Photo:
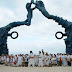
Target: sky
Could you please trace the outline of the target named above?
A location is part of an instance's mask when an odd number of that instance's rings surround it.
[[[9,33],[11,33],[13,31],[17,31],[19,35],[17,39],[11,39],[11,37],[8,37],[7,44],[8,44],[9,54],[25,54],[29,53],[30,50],[32,50],[34,54],[38,54],[38,51],[41,51],[42,49],[46,52],[51,53],[65,53],[66,49],[66,47],[64,41],[65,38],[64,38],[60,40],[56,39],[55,37],[55,33],[58,31],[62,31],[64,34],[64,30],[66,29],[63,28],[54,21],[52,20],[50,20],[44,17],[39,10],[35,9],[33,12],[33,17],[31,23],[31,25],[29,26],[25,26],[25,25],[11,29]],[[12,22],[23,21],[27,19],[27,11],[25,7],[26,7],[26,3],[30,2],[30,0],[0,0],[0,27],[6,26],[7,25]],[[67,19],[68,21],[72,21],[72,0],[41,0],[44,2],[46,10],[51,14],[56,16],[56,15],[60,17],[63,17],[63,19]],[[31,6],[34,7],[34,5]]]

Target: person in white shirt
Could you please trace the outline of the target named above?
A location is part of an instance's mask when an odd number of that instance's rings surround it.
[[[42,56],[41,51],[39,51],[39,55],[38,58],[39,60],[38,65],[39,67],[43,67],[43,59],[42,61],[43,54]]]
[[[57,54],[57,62],[58,66],[62,66],[62,54],[60,53],[61,54]]]
[[[10,57],[10,63],[13,63],[13,58],[11,54]]]
[[[30,51],[30,57],[28,65],[28,67],[32,66],[33,68],[35,66],[34,57],[34,55],[32,51]]]
[[[52,58],[52,63],[53,65],[57,65],[57,58],[55,54],[54,55]]]
[[[66,61],[67,57],[64,53],[62,56],[62,62],[63,66],[67,66],[67,59]]]
[[[23,58],[21,54],[18,56],[18,59],[17,66],[21,66],[23,61]]]
[[[49,66],[50,60],[50,55],[49,57],[48,53],[46,53],[45,65],[48,66]]]
[[[35,66],[37,67],[38,65],[38,58],[36,54],[34,57]]]
[[[5,63],[5,59],[6,57],[3,53],[1,56],[1,63],[4,64]]]
[[[17,64],[18,59],[17,55],[15,55],[15,61]]]
[[[10,66],[15,66],[16,64],[14,55],[11,55],[10,58]]]
[[[67,53],[67,60],[68,66],[71,66],[70,57],[69,53],[68,55]]]
[[[15,58],[13,54],[12,59],[13,57],[13,62],[15,65]]]
[[[5,65],[10,65],[10,60],[9,55],[6,55]]]

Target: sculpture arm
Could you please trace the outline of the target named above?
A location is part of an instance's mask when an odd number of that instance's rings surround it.
[[[72,23],[72,22],[70,22],[66,20],[65,20],[61,17],[56,17],[58,16],[51,15],[45,10],[40,12],[47,18],[50,19],[52,19],[60,25],[62,25],[62,27],[66,28],[70,26]]]
[[[36,7],[35,7],[31,9],[33,10],[32,11],[36,9]]]
[[[9,30],[15,27],[23,25],[26,25],[27,22],[25,21],[19,22],[21,21],[17,22],[13,22],[9,24],[6,26],[4,27],[8,30]]]
[[[60,25],[62,25],[62,27],[66,28],[70,26],[72,23],[72,22],[67,22],[69,21],[65,20],[62,18],[52,15],[51,16],[45,8],[43,2],[42,1],[39,1],[36,3],[36,7],[46,18],[51,19],[52,19]],[[43,3],[39,3],[41,2],[42,2]]]
[[[53,15],[49,15],[48,19],[52,19],[60,25],[63,25],[61,26],[65,28],[65,29],[69,27],[72,23],[72,22],[70,22],[66,20],[65,21],[62,17],[58,17]]]

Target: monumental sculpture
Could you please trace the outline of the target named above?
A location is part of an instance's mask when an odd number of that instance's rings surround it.
[[[0,28],[0,56],[2,54],[6,54],[4,55],[8,54],[7,40],[8,36],[12,36],[10,37],[14,39],[15,39],[19,36],[17,35],[19,34],[15,31],[11,33],[8,33],[12,28],[17,27],[23,25],[27,25],[28,27],[31,23],[32,15],[32,11],[36,8],[31,8],[31,4],[34,2],[32,0],[31,3],[27,3],[26,6],[27,12],[28,10],[27,19],[25,21],[19,22],[21,21],[15,22],[13,22],[5,26]],[[14,33],[18,34],[16,35],[18,36],[14,37],[11,35]]]
[[[64,34],[61,32],[57,32],[55,35],[57,39],[62,39],[64,35],[65,36],[68,36],[66,37],[68,38],[64,39],[66,46],[66,53],[67,53],[71,54],[72,52],[72,22],[70,22],[66,20],[64,20],[64,19],[57,16],[52,15],[51,16],[45,8],[45,6],[43,2],[42,1],[38,1],[36,0],[35,4],[34,1],[35,0],[31,0],[31,2],[26,4],[26,8],[28,12],[27,17],[28,18],[24,21],[20,22],[21,21],[17,22],[13,22],[5,26],[0,28],[0,55],[3,54],[8,54],[7,41],[7,37],[10,36],[12,37],[11,38],[15,39],[19,36],[18,35],[19,34],[15,31],[10,34],[11,33],[7,33],[13,28],[18,26],[25,25],[30,26],[32,17],[33,17],[33,10],[37,8],[46,18],[51,19],[52,19],[60,25],[65,28],[65,34]],[[57,37],[57,34],[60,33],[62,34],[62,37],[60,38]],[[14,37],[12,35],[13,33],[16,33],[17,35],[18,36]],[[33,4],[36,6],[33,8],[31,8],[32,3]]]
[[[63,36],[68,36],[66,37],[68,38],[64,39],[66,46],[66,53],[67,53],[71,54],[72,52],[72,22],[70,22],[66,20],[65,20],[62,18],[52,15],[49,14],[45,8],[44,3],[42,1],[38,1],[36,4],[36,7],[46,18],[51,19],[52,19],[64,28],[65,28],[65,34],[64,34],[61,32],[57,32],[55,35],[57,39],[59,39],[63,38]],[[60,38],[57,37],[57,33],[61,33],[62,34],[62,37]]]

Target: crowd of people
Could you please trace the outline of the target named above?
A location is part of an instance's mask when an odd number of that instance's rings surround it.
[[[72,54],[64,54],[60,53],[54,54],[48,54],[46,51],[46,54],[43,50],[38,52],[40,53],[37,55],[33,54],[32,50],[31,52],[30,50],[30,54],[27,54],[23,55],[25,54],[13,55],[14,54],[8,55],[9,54],[5,55],[3,53],[0,57],[0,64],[3,64],[7,66],[23,66],[28,67],[26,66],[31,67],[46,67],[59,66],[72,66]]]

